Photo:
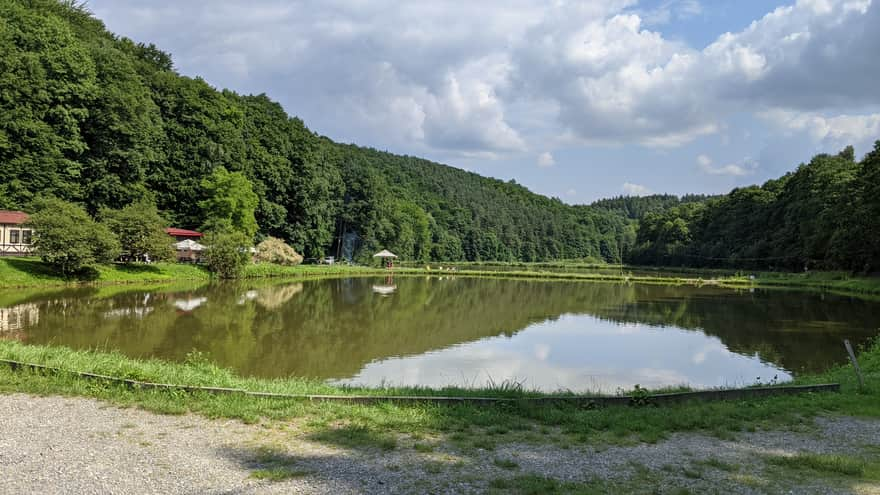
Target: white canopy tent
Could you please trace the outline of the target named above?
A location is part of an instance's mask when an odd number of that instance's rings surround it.
[[[199,243],[190,239],[187,239],[182,241],[175,243],[176,250],[181,251],[203,251],[207,247]]]
[[[373,255],[373,257],[380,258],[382,261],[382,263],[385,267],[390,269],[393,268],[393,259],[399,257],[391,252],[385,249]]]
[[[398,256],[385,249],[383,249],[383,250],[373,255],[373,257],[386,258],[398,258]]]

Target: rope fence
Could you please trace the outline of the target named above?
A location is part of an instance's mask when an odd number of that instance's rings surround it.
[[[6,364],[14,371],[25,369],[56,374],[69,374],[80,378],[115,383],[134,389],[153,390],[177,390],[191,393],[234,394],[257,398],[364,404],[392,403],[397,404],[437,404],[452,405],[459,404],[482,405],[508,404],[547,405],[573,405],[585,408],[610,406],[647,405],[664,405],[695,401],[742,400],[811,393],[840,392],[840,383],[742,388],[625,396],[555,396],[512,398],[492,397],[404,396],[280,394],[282,393],[259,392],[233,388],[184,385],[149,382],[78,371],[5,359],[0,359],[0,363]]]

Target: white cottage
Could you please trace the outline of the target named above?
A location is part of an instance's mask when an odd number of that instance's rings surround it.
[[[0,255],[16,256],[29,255],[33,253],[32,238],[32,230],[22,226],[28,220],[28,216],[25,212],[18,211],[0,210]]]

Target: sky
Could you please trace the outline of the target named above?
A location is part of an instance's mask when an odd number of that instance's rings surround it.
[[[513,179],[536,192],[577,204],[620,195],[720,193],[780,176],[820,152],[835,153],[851,143],[860,158],[880,136],[880,0],[592,0],[454,0],[436,1],[362,0],[88,0],[88,8],[114,32],[172,53],[177,72],[243,93],[266,93],[313,130],[335,140],[426,158],[504,180]]]

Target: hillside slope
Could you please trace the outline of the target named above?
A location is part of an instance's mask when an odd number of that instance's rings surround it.
[[[256,215],[262,234],[283,237],[308,256],[354,252],[362,258],[379,247],[386,247],[411,260],[542,260],[562,258],[591,258],[617,262],[635,239],[634,227],[618,212],[588,207],[575,207],[533,193],[515,183],[496,180],[424,160],[338,143],[317,135],[265,95],[245,95],[215,89],[201,79],[184,77],[174,71],[171,57],[157,48],[113,35],[81,5],[54,0],[9,0],[0,5],[0,96],[0,208],[25,208],[36,194],[51,194],[84,204],[92,213],[104,206],[117,208],[144,197],[152,198],[176,226],[198,229],[206,217],[197,205],[204,195],[201,180],[217,167],[246,173],[261,200]]]

